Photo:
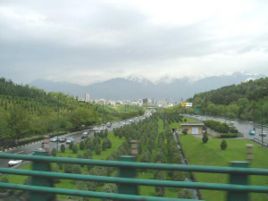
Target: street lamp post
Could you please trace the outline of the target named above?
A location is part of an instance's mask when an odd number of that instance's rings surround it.
[[[57,107],[57,111],[58,125],[59,123],[59,93],[58,96],[58,100]],[[59,140],[57,135],[56,137],[57,141],[56,144],[57,142],[56,147],[58,153],[58,142]]]
[[[263,126],[264,128],[263,122],[261,125],[261,134],[260,135],[261,139],[261,143],[263,147],[264,145],[264,137],[266,137],[266,134],[264,132]]]
[[[266,137],[266,134],[264,132],[264,118],[263,117],[264,115],[262,110],[261,115],[261,133],[259,134],[261,138],[261,143],[263,147],[264,145],[264,137]]]

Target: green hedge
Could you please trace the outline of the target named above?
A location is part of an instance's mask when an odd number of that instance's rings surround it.
[[[208,121],[204,121],[205,126],[208,127],[217,132],[226,134],[230,133],[234,134],[238,134],[238,130],[233,126],[228,125],[228,124],[217,121],[211,120],[206,120]]]
[[[238,134],[240,133],[227,133],[223,134],[221,134],[220,133],[219,138],[233,138],[241,136]]]

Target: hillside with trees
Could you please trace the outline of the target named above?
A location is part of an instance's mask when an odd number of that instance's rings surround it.
[[[84,102],[80,102],[70,96],[60,93],[48,93],[42,90],[25,85],[19,85],[0,77],[0,141],[2,146],[14,145],[20,140],[24,138],[28,138],[40,136],[47,134],[63,132],[81,129],[83,127],[115,120],[124,119],[134,116],[140,115],[143,113],[143,109],[135,106],[121,106],[115,107]],[[123,111],[121,107],[125,107]]]
[[[230,118],[236,118],[244,120],[249,120],[254,121],[260,123],[268,123],[268,78],[262,78],[257,80],[245,82],[237,85],[233,85],[214,90],[207,92],[197,94],[190,100],[193,101],[194,105],[200,108],[202,114],[211,115],[224,116]]]

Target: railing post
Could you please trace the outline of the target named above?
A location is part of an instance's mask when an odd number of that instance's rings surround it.
[[[121,194],[131,194],[138,195],[138,187],[137,185],[129,184],[118,184],[118,192]],[[121,167],[119,170],[119,177],[128,178],[136,178],[136,169],[134,168],[125,167]],[[125,161],[134,162],[135,160],[135,156],[125,155],[124,156],[120,156],[120,161]]]
[[[30,191],[29,197],[30,199],[28,200],[33,201],[51,201],[55,200],[55,195],[47,193],[31,192]],[[37,176],[32,176],[30,181],[31,185],[36,186],[42,186],[53,187],[53,180],[48,178]],[[48,171],[52,170],[50,169],[50,165],[48,162],[38,161],[33,161],[32,164],[32,170]],[[47,152],[44,150],[38,150],[33,153],[33,155],[40,156],[48,156],[48,152]]]
[[[248,185],[248,176],[247,174],[235,173],[230,173],[229,176],[229,183],[231,184]],[[227,201],[249,201],[249,193],[247,192],[232,191],[228,191],[227,196]],[[230,164],[231,167],[240,167],[247,168],[249,165],[250,164],[246,161],[232,161]]]

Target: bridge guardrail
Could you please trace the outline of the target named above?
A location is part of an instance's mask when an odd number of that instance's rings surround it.
[[[231,163],[231,167],[204,166],[198,165],[188,165],[172,164],[135,162],[133,156],[122,156],[119,161],[112,161],[85,159],[59,157],[47,156],[47,152],[35,152],[35,155],[29,155],[5,153],[0,153],[0,158],[11,159],[16,159],[33,161],[33,170],[27,170],[4,168],[0,168],[0,173],[5,174],[27,175],[32,177],[32,181],[31,185],[13,184],[0,182],[0,188],[5,188],[31,191],[31,201],[47,201],[53,197],[52,194],[60,194],[77,195],[90,197],[114,199],[119,200],[132,200],[165,201],[194,201],[187,199],[166,198],[142,196],[138,195],[138,185],[157,186],[162,187],[191,188],[227,191],[227,201],[245,201],[249,200],[249,192],[268,193],[268,186],[248,185],[248,175],[259,175],[268,176],[268,169],[262,168],[248,168],[248,162],[242,161],[235,161]],[[160,180],[146,179],[140,179],[136,178],[136,169],[150,169],[176,171],[196,172],[219,173],[224,173],[229,175],[229,184],[220,184],[199,182],[183,181]],[[48,167],[51,162],[60,163],[66,163],[84,165],[90,165],[111,167],[115,167],[119,168],[119,177],[100,176],[79,174],[54,172],[50,172]],[[53,178],[66,179],[112,183],[116,183],[118,186],[118,193],[109,193],[86,191],[68,189],[54,188],[51,182]],[[44,196],[40,197],[40,192],[47,192],[50,197]]]

